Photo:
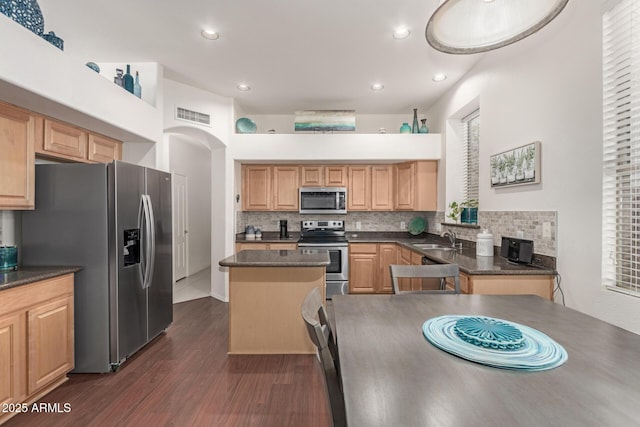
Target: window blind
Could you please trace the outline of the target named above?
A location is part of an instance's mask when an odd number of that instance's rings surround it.
[[[463,200],[479,199],[478,181],[479,173],[479,155],[480,121],[480,111],[476,110],[461,120],[463,141],[462,139],[463,149],[462,151],[463,155],[463,175],[462,192]]]
[[[636,0],[622,0],[614,3],[603,14],[603,224],[602,268],[603,282],[607,286],[635,293],[640,292],[640,3]]]

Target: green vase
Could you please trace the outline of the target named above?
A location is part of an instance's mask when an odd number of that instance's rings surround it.
[[[426,120],[428,119],[421,119],[421,122],[422,124],[419,130],[419,134],[420,133],[424,134],[429,133],[429,129],[426,125]]]
[[[412,131],[412,129],[406,121],[405,124],[404,122],[400,128],[400,133],[411,133]]]

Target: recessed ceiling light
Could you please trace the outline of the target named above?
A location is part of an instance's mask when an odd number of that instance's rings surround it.
[[[219,39],[220,34],[212,30],[202,30],[201,32],[201,36],[206,39],[211,40],[215,40]]]
[[[379,91],[384,89],[384,85],[380,83],[374,83],[369,87],[374,91]]]
[[[247,91],[251,90],[251,87],[247,84],[243,83],[239,83],[237,86],[237,89],[241,91]]]
[[[396,39],[403,39],[407,38],[410,34],[410,30],[406,27],[399,27],[395,29],[393,33],[393,37]]]
[[[440,82],[446,80],[447,77],[446,74],[442,73],[438,73],[433,75],[432,80],[435,82]]]

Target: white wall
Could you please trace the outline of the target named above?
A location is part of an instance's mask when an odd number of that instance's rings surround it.
[[[188,215],[187,219],[188,235],[188,261],[187,270],[190,275],[209,267],[211,263],[211,200],[212,189],[211,174],[211,148],[203,143],[178,135],[172,135],[170,139],[169,147],[170,159],[170,171],[187,176],[187,207]]]
[[[537,34],[516,44],[488,54],[450,91],[428,111],[436,131],[445,130],[447,119],[478,98],[481,112],[480,175],[480,205],[482,210],[552,210],[558,212],[557,265],[568,306],[640,334],[640,299],[606,290],[601,285],[601,180],[602,112],[601,8],[604,1],[570,1],[558,19]],[[535,140],[542,142],[542,184],[495,190],[489,187],[489,156]],[[451,156],[455,149],[447,138],[447,183],[458,174],[458,164]],[[454,190],[441,188],[440,194],[447,193],[449,201]]]
[[[234,216],[233,187],[234,183],[233,166],[227,148],[233,124],[234,101],[230,99],[167,79],[163,79],[163,112],[164,138],[157,148],[159,164],[170,167],[170,141],[174,136],[182,135],[204,143],[211,149],[211,225],[211,263],[212,267],[211,286],[211,295],[223,301],[228,300],[228,275],[226,270],[218,266],[218,261],[232,254],[234,250]],[[211,127],[191,123],[175,118],[175,110],[177,106],[210,115],[211,119]]]

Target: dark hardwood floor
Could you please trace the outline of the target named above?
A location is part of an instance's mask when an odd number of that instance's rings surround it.
[[[314,355],[227,356],[228,316],[227,305],[210,297],[174,305],[174,322],[166,332],[125,363],[118,372],[110,374],[70,374],[70,380],[39,401],[71,405],[71,411],[67,413],[31,413],[19,414],[7,422],[6,426],[272,426],[312,426],[323,427],[332,425],[321,368]]]

